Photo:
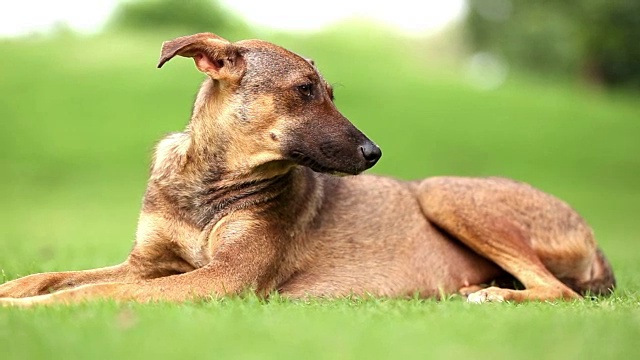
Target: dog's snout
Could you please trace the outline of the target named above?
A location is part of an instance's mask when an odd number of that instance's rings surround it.
[[[360,146],[360,150],[369,167],[373,166],[379,160],[382,155],[381,149],[377,145],[370,141],[367,141],[366,143]]]

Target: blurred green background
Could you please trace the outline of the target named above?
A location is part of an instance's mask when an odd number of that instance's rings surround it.
[[[528,182],[569,202],[590,222],[619,279],[619,295],[637,305],[640,286],[640,222],[637,218],[640,199],[640,94],[638,90],[640,8],[637,1],[588,1],[589,6],[562,7],[541,1],[495,0],[469,3],[465,20],[428,37],[408,36],[377,23],[358,21],[343,22],[316,33],[282,33],[244,23],[242,18],[209,1],[164,0],[123,2],[100,33],[83,36],[63,26],[48,34],[0,39],[0,199],[0,269],[4,281],[35,272],[99,267],[123,261],[131,248],[153,146],[164,134],[184,128],[202,76],[187,59],[176,59],[159,71],[156,67],[161,41],[194,32],[213,31],[228,39],[262,38],[314,59],[327,80],[335,86],[337,104],[343,113],[383,149],[383,158],[370,172],[408,179],[438,175],[505,176]],[[42,313],[31,318],[14,315],[4,320],[25,331]],[[635,334],[640,327],[637,310],[633,314]]]

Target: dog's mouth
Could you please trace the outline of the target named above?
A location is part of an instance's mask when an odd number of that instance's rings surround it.
[[[308,167],[314,171],[322,173],[326,173],[339,176],[352,175],[352,174],[329,167],[321,164],[317,161],[310,157],[299,151],[294,150],[289,153],[291,157],[297,164]]]

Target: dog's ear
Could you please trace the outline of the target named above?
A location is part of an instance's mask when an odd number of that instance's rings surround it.
[[[157,67],[160,68],[168,61],[177,55],[193,58],[196,66],[201,72],[205,73],[214,79],[223,80],[230,80],[234,78],[240,78],[244,71],[244,60],[238,48],[228,41],[223,38],[212,33],[199,33],[197,34],[180,37],[169,41],[165,41],[162,45],[161,56]]]

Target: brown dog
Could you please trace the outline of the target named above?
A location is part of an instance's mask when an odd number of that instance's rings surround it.
[[[139,222],[136,243],[129,257],[120,265],[93,270],[35,274],[0,285],[0,304],[19,305],[60,302],[69,303],[98,298],[140,301],[180,301],[237,294],[248,288],[263,296],[276,291],[287,297],[364,295],[389,296],[438,296],[461,291],[473,302],[572,299],[586,293],[609,294],[616,283],[610,266],[595,242],[590,227],[566,203],[524,184],[501,178],[480,179],[444,177],[408,182],[368,175],[339,177],[334,174],[357,174],[373,166],[381,156],[379,148],[349,122],[334,106],[332,90],[310,61],[273,44],[257,40],[229,42],[213,34],[203,33],[164,42],[159,67],[176,55],[194,58],[197,69],[208,75],[197,96],[190,123],[184,132],[169,135],[158,144]],[[481,287],[509,274],[521,282],[525,289]]]

